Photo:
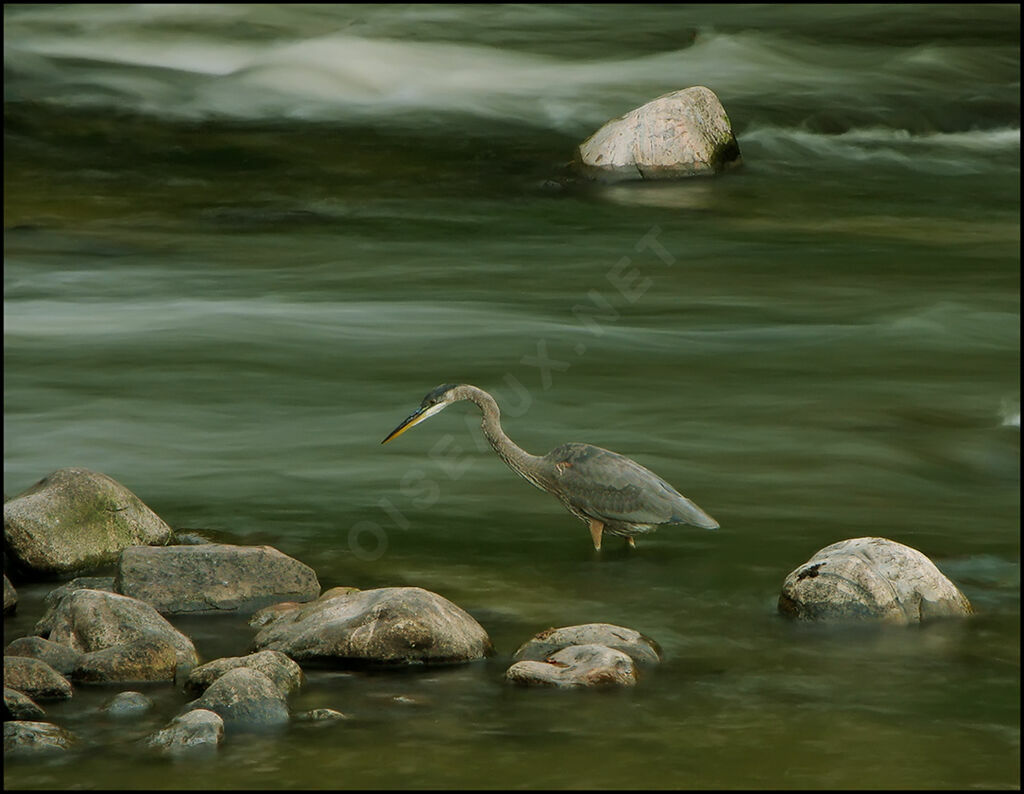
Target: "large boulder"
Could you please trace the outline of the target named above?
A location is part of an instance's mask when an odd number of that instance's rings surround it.
[[[970,615],[972,611],[969,601],[947,577],[921,552],[899,543],[881,537],[862,537],[838,542],[822,549],[786,577],[777,607],[783,615],[802,620],[820,621],[873,620],[898,624],[916,623],[932,618]]]
[[[5,550],[19,568],[26,572],[43,575],[64,574],[115,562],[119,553],[128,546],[169,543],[172,537],[171,528],[127,488],[106,475],[80,468],[64,468],[56,471],[4,504]]]
[[[67,750],[75,740],[74,736],[58,726],[51,723],[19,720],[4,722],[4,755],[32,755]]]
[[[559,628],[551,628],[537,634],[518,649],[513,658],[517,661],[542,661],[564,648],[571,646],[596,644],[601,645],[626,653],[638,664],[657,664],[661,659],[659,646],[654,640],[632,629],[605,623],[590,623]]]
[[[741,163],[740,153],[728,116],[714,92],[704,86],[696,86],[663,95],[624,115],[605,124],[576,149],[574,168],[586,178],[607,180],[675,178],[715,174]]]
[[[184,755],[203,754],[215,751],[223,741],[224,733],[224,723],[220,715],[205,709],[194,709],[174,718],[167,726],[148,738],[148,745],[166,754],[173,756]]]
[[[200,545],[182,545],[158,547],[135,546],[121,552],[114,588],[120,593],[145,601],[166,614],[223,610],[257,609],[273,602],[285,600],[304,602],[318,598],[320,586],[313,569],[270,546],[254,547],[209,543]]]
[[[515,684],[563,687],[603,687],[612,686],[629,687],[635,685],[637,679],[635,666],[630,656],[623,652],[597,644],[569,646],[552,654],[545,661],[517,661],[506,671],[506,680]]]
[[[87,576],[85,577],[78,577],[64,583],[50,591],[44,598],[44,604],[47,608],[45,613],[37,622],[34,628],[36,634],[44,636],[48,635],[52,628],[54,614],[65,596],[77,590],[99,590],[109,592],[116,592],[114,585],[114,576]]]
[[[66,595],[54,611],[49,638],[83,653],[72,675],[73,680],[96,682],[117,682],[163,680],[174,680],[177,674],[187,674],[198,662],[196,651],[190,639],[176,629],[149,604],[123,595],[93,590],[76,590]]]
[[[246,667],[237,667],[223,674],[208,687],[201,697],[189,704],[188,709],[206,709],[218,714],[228,728],[256,729],[277,727],[289,721],[289,711],[284,696],[276,684],[268,677],[258,670]]]
[[[439,595],[417,587],[397,587],[368,590],[330,591],[318,601],[275,614],[256,636],[254,648],[278,650],[297,660],[321,660],[344,664],[373,664],[390,665],[459,663],[481,659],[494,653],[488,634],[468,613]]]
[[[20,692],[34,700],[49,699],[62,700],[71,698],[73,693],[71,684],[62,675],[45,663],[37,659],[19,656],[4,656],[4,685]]]

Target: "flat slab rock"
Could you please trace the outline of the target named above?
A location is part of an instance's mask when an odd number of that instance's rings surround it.
[[[595,644],[569,646],[556,652],[543,661],[520,661],[513,664],[506,672],[506,680],[514,684],[564,687],[630,687],[635,685],[637,680],[636,669],[631,657],[621,651]]]
[[[260,620],[270,619],[257,635],[254,648],[278,650],[299,661],[316,660],[352,665],[367,664],[391,665],[460,663],[481,659],[493,654],[493,646],[485,630],[467,612],[441,596],[418,587],[396,587],[362,591],[351,589],[330,591],[318,601],[286,610],[260,614]]]
[[[133,493],[124,486],[106,475],[81,468],[58,469],[4,504],[5,549],[14,564],[23,571],[44,575],[64,574],[115,562],[122,549],[130,546],[169,543],[173,535],[171,528]]]
[[[551,628],[539,633],[521,646],[512,657],[518,661],[542,661],[568,646],[598,644],[626,653],[638,664],[658,664],[661,659],[661,649],[654,640],[632,629],[605,623],[591,623],[557,628]]]
[[[193,612],[251,610],[282,600],[305,602],[316,599],[320,592],[320,585],[312,568],[270,546],[255,547],[208,543],[200,545],[185,545],[154,547],[142,546],[127,548],[121,553],[114,585],[116,591],[151,604],[160,612],[174,614]]]
[[[801,620],[818,621],[870,620],[898,624],[918,623],[933,618],[972,615],[970,602],[949,579],[920,551],[885,538],[865,537],[845,540],[821,549],[807,562],[797,568],[785,578],[777,609],[784,615]]]

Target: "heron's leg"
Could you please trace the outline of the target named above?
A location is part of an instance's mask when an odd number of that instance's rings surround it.
[[[629,548],[635,549],[636,545],[634,537],[630,536],[625,538],[627,544]]]
[[[601,542],[604,525],[601,521],[594,519],[589,519],[588,521],[595,550],[600,550],[601,546]]]

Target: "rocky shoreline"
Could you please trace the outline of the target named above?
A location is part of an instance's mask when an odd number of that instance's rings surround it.
[[[334,721],[346,716],[325,706],[293,715],[287,699],[304,683],[303,665],[385,669],[476,663],[496,654],[487,630],[463,609],[440,595],[418,587],[332,588],[323,592],[313,569],[269,546],[252,547],[206,542],[175,543],[175,533],[134,494],[108,476],[82,469],[61,469],[5,503],[5,616],[18,609],[17,592],[6,571],[19,583],[87,573],[113,564],[114,576],[77,576],[52,589],[31,635],[12,639],[4,649],[5,751],[17,755],[65,751],[76,739],[63,727],[47,720],[45,702],[73,699],[77,687],[98,684],[126,688],[103,705],[105,715],[127,720],[151,710],[153,700],[130,686],[145,682],[174,688],[189,700],[145,744],[155,752],[173,755],[212,752],[230,737],[279,728],[294,720]],[[968,600],[921,552],[883,538],[854,538],[826,547],[785,577],[778,612],[797,621],[907,623],[972,614]],[[663,659],[658,642],[632,629],[604,622],[542,630],[516,650],[503,678],[509,685],[572,688],[633,687]],[[229,613],[248,615],[254,633],[248,655],[202,660],[191,638],[171,625],[166,616]]]

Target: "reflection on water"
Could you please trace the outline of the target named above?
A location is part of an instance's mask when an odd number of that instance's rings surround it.
[[[488,630],[499,653],[483,665],[405,675],[313,671],[291,710],[334,707],[351,718],[338,726],[294,725],[280,737],[232,742],[202,772],[203,787],[387,787],[1002,787],[1019,785],[1019,28],[1017,7],[733,7],[247,6],[5,7],[5,494],[15,494],[59,466],[88,466],[121,480],[171,523],[229,542],[269,543],[315,567],[323,586],[422,585],[469,609]],[[467,381],[496,394],[508,435],[533,454],[576,440],[618,450],[658,472],[722,522],[716,533],[675,526],[595,554],[585,526],[509,471],[482,441],[475,407],[460,404],[384,449],[378,444],[432,386]],[[963,588],[979,613],[974,620],[898,631],[791,626],[774,613],[783,577],[825,544],[877,534],[920,548]],[[666,91],[702,82],[719,92],[736,128],[746,165],[721,179],[581,188],[552,183],[576,143],[602,122]],[[620,622],[658,640],[666,659],[629,694],[510,691],[501,678],[517,646],[546,627],[593,621]],[[48,712],[83,739],[70,764],[8,765],[8,787],[196,786],[191,769],[161,766],[159,782],[131,744],[163,724],[185,701],[162,688],[154,714],[131,728],[94,725],[100,693],[84,688]],[[205,659],[245,653],[252,634],[243,621],[181,620]],[[7,636],[31,632],[48,586],[25,585]]]

